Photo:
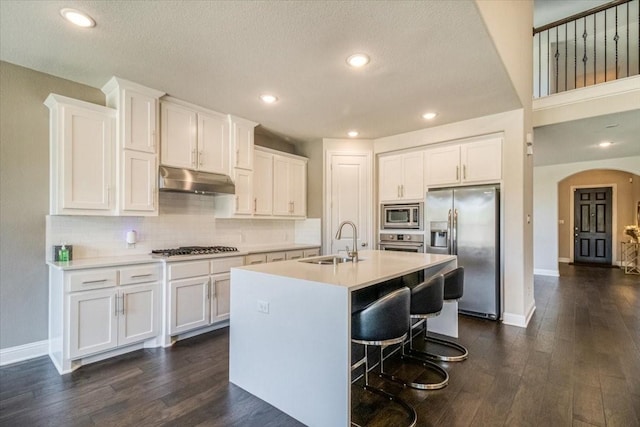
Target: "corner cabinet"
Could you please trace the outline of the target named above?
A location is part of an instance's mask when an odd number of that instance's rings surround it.
[[[491,138],[482,140],[427,149],[425,153],[426,168],[426,176],[425,181],[428,186],[437,186],[463,184],[496,182],[502,179],[502,138]]]
[[[115,198],[116,189],[113,165],[116,110],[54,94],[50,94],[44,103],[50,110],[50,215],[114,215],[116,207]]]
[[[156,347],[160,328],[162,270],[160,264],[143,264],[139,265],[104,268],[91,268],[75,270],[62,270],[50,267],[49,335],[50,347],[50,357],[61,374],[67,373],[83,364],[83,359],[110,357],[128,347],[132,350],[139,348],[148,340]]]
[[[416,200],[421,200],[424,196],[424,151],[414,152],[394,155],[382,156],[379,159],[379,166],[380,170],[379,179],[379,196],[381,202]]]

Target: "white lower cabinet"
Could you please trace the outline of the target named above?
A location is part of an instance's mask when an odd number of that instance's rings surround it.
[[[244,257],[231,257],[210,260],[190,261],[171,263],[167,269],[169,289],[169,328],[169,335],[173,336],[217,323],[229,319],[230,293],[230,268],[244,265]]]
[[[71,270],[64,270],[53,267],[49,269],[49,330],[50,356],[60,373],[68,373],[85,362],[81,360],[89,356],[106,358],[111,352],[133,344],[139,345],[148,340],[152,340],[159,336],[161,308],[161,289],[162,269],[159,263],[151,264],[125,265],[106,268],[91,268]]]
[[[306,258],[317,256],[321,255],[320,254],[320,248],[314,248],[312,249],[307,249],[303,251],[303,257]]]

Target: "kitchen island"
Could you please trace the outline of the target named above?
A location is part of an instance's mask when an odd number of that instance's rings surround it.
[[[362,303],[363,295],[370,294],[378,288],[398,283],[398,279],[423,271],[425,277],[444,272],[456,267],[456,256],[388,251],[361,251],[359,262],[322,265],[296,260],[231,269],[230,365],[229,370],[230,381],[309,426],[350,426],[351,352],[350,329],[353,304]],[[429,322],[429,329],[457,338],[457,302],[446,303],[441,316]]]

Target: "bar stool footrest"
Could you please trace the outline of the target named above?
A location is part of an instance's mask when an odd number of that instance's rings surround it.
[[[447,340],[435,337],[430,336],[426,336],[425,341],[434,343],[442,346],[451,348],[459,352],[459,355],[449,356],[428,352],[412,349],[412,351],[420,354],[432,360],[447,362],[458,362],[466,360],[468,357],[468,350],[463,346],[457,343]]]

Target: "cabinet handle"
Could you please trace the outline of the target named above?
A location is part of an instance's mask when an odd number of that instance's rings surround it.
[[[206,286],[207,286],[207,300],[210,300],[211,298],[211,283],[210,279],[209,279]]]
[[[156,148],[156,138],[157,138],[156,134],[156,130],[152,130],[151,135],[151,144],[153,148]]]
[[[83,281],[82,283],[83,285],[99,283],[102,283],[107,281],[107,279],[97,279],[99,280]]]
[[[110,197],[111,199],[110,192],[110,186],[106,186],[107,198],[107,204],[110,205]]]
[[[239,196],[236,196],[235,199],[235,210],[237,211],[239,208]]]
[[[463,165],[463,179],[466,179],[466,165]]]
[[[404,186],[402,183],[401,188],[401,197],[404,197]]]
[[[459,166],[456,166],[456,180],[459,180]]]
[[[121,297],[121,313],[124,317],[125,313],[125,298],[124,293]]]
[[[115,309],[114,316],[117,316],[118,314],[118,302],[119,300],[117,292],[115,295]]]
[[[194,166],[196,165],[195,156],[196,158],[196,149],[192,149],[191,152],[191,156],[190,160],[193,167]]]
[[[257,198],[254,198],[254,212],[257,212]]]
[[[147,274],[133,275],[130,277],[135,278],[139,278],[152,276],[152,273],[149,273]]]
[[[239,164],[239,153],[240,151],[238,147],[236,150],[235,163],[235,165],[238,166]]]
[[[294,213],[295,211],[295,201],[292,201],[291,204],[291,213]]]
[[[199,151],[198,154],[198,162],[199,166],[202,166],[203,165],[203,161],[202,159],[203,155],[203,151]]]
[[[397,196],[399,199],[400,195],[400,185],[397,185]]]
[[[155,208],[155,193],[156,189],[155,187],[151,187],[151,194],[150,198],[151,202],[151,207],[154,208]]]
[[[214,280],[210,280],[211,293],[211,297],[212,299],[216,298],[216,290],[215,285],[216,281]]]

